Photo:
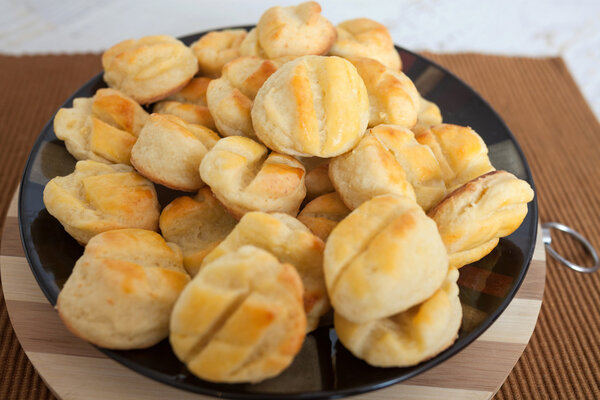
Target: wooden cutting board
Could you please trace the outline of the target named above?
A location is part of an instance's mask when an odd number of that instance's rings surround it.
[[[210,399],[208,397],[183,391],[144,377],[110,359],[92,346],[68,332],[38,286],[25,258],[19,235],[17,216],[17,196],[15,195],[9,208],[3,232],[0,250],[0,268],[3,290],[9,315],[17,336],[26,354],[48,386],[58,398],[66,400],[99,399]],[[541,305],[544,288],[546,268],[544,247],[538,230],[535,250],[528,273],[515,297],[506,310],[488,330],[464,350],[438,366],[411,379],[384,389],[354,397],[352,399],[456,399],[475,400],[491,398],[500,387],[523,352],[533,332]]]

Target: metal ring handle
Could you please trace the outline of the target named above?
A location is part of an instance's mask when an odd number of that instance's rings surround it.
[[[591,273],[600,269],[600,259],[595,249],[587,239],[575,230],[567,226],[557,222],[549,222],[542,225],[542,239],[545,246],[550,255],[566,266],[576,271],[584,273]],[[585,267],[574,263],[566,259],[557,253],[551,246],[552,240],[550,232],[551,227],[564,232],[576,238],[586,249],[590,254],[594,261],[594,265],[590,267]]]

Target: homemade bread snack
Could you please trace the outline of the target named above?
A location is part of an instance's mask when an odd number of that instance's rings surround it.
[[[329,160],[324,160],[315,167],[311,169],[306,168],[306,164],[304,164],[307,171],[305,180],[306,182],[306,187],[307,191],[306,200],[310,201],[322,195],[336,191],[329,177]]]
[[[185,363],[190,371],[202,379],[215,382],[257,382],[277,375],[289,365],[300,349],[305,337],[306,319],[302,306],[302,283],[295,269],[290,264],[282,264],[270,253],[252,246],[244,246],[236,251],[225,255],[205,266],[184,290],[175,304],[170,321],[170,342],[177,357]]]
[[[416,124],[420,102],[420,96],[413,82],[403,73],[395,69],[389,68],[374,59],[357,57],[348,59],[356,68],[366,86],[369,99],[370,114],[368,126],[372,127],[381,124],[393,124],[411,128]]]
[[[130,166],[119,164],[110,165],[90,160],[77,162],[74,173],[63,177],[56,177],[49,181],[44,189],[43,198],[47,211],[61,223],[67,232],[79,242],[85,244],[94,236],[105,231],[124,228],[138,228],[152,230],[158,229],[159,207],[156,193],[152,183],[134,171]]]
[[[157,102],[152,109],[156,113],[174,115],[188,123],[201,125],[213,130],[217,129],[213,118],[208,108],[206,96],[207,89],[211,79],[203,77],[198,77],[192,79],[187,85],[178,92],[168,97],[163,101]]]
[[[333,228],[351,212],[342,201],[337,193],[333,192],[318,197],[311,201],[302,209],[297,218],[301,222],[309,228],[313,233],[324,241],[326,241]]]
[[[447,124],[433,125],[429,130],[415,136],[418,142],[428,146],[432,151],[439,163],[448,192],[452,191],[473,179],[486,173],[494,170],[488,156],[488,150],[486,144],[476,132],[469,127]]]
[[[221,78],[212,81],[208,87],[207,94],[208,106],[220,133],[225,136],[244,136],[256,139],[252,123],[251,114],[254,99],[262,84],[278,69],[273,62],[255,57],[240,57],[226,64],[223,70]]]
[[[200,73],[204,76],[215,78],[221,76],[221,71],[224,65],[240,56],[239,48],[241,43],[247,35],[245,29],[229,29],[220,31],[213,31],[206,34],[190,46],[198,61]]]
[[[159,221],[160,230],[167,241],[175,243],[183,249],[183,266],[192,277],[196,275],[205,256],[213,250],[231,231],[235,226],[237,222],[214,196],[208,187],[203,187],[194,197],[184,196],[175,199],[163,209]]]
[[[55,134],[59,139],[63,140],[68,151],[78,160],[84,160],[89,159],[106,163],[118,163],[129,164],[131,150],[148,115],[139,104],[125,94],[113,89],[99,89],[92,98],[78,98],[74,99],[72,108],[60,108],[53,121]]]
[[[442,118],[440,110],[438,106],[434,103],[420,96],[419,102],[419,106],[416,125],[411,129],[415,134],[419,134],[424,132],[431,128],[432,126],[442,124]]]
[[[138,349],[152,346],[167,337],[169,332],[169,320],[172,308],[181,291],[190,280],[182,265],[181,250],[175,245],[167,242],[157,233],[139,229],[121,229],[102,233],[92,238],[86,247],[82,257],[77,261],[72,273],[59,294],[56,307],[61,318],[69,330],[76,335],[98,346],[113,349]]]
[[[331,303],[335,311],[349,321],[359,324],[387,317],[404,311],[426,300],[440,287],[448,271],[448,256],[435,224],[412,199],[404,197],[386,195],[376,197],[364,203],[345,218],[333,229],[326,243],[324,258],[325,279]]]
[[[456,282],[459,274],[456,269],[450,269],[442,286],[429,298],[423,302],[405,311],[383,319],[369,321],[361,324],[353,323],[337,313],[334,316],[334,323],[337,334],[342,344],[357,357],[364,360],[371,365],[379,367],[405,367],[415,365],[436,355],[450,346],[457,338],[462,319],[462,310],[460,301],[458,296],[459,290]]]
[[[318,3],[310,1],[294,6],[283,7],[279,6],[273,7],[264,12],[256,25],[256,35],[261,48],[267,57],[272,59],[287,56],[320,55],[326,54],[336,39],[336,31],[332,23],[321,15],[321,8]]]
[[[343,153],[353,148],[364,134],[369,118],[369,103],[366,89],[363,81],[352,64],[346,60],[338,57],[304,56],[283,65],[263,85],[258,92],[251,112],[253,125],[258,138],[270,148],[282,153],[298,156],[332,157]]]
[[[325,286],[323,271],[323,255],[324,245],[323,241],[311,233],[309,229],[296,219],[286,214],[278,213],[269,214],[261,212],[250,212],[245,214],[229,235],[204,258],[203,266],[209,264],[220,257],[235,251],[245,245],[251,245],[266,250],[278,258],[280,262],[290,264],[295,267],[303,283],[303,299],[304,309],[307,315],[307,332],[314,330],[318,325],[320,317],[328,311],[330,307]]]
[[[519,227],[528,212],[527,203],[533,199],[534,193],[528,183],[505,171],[493,171],[471,181],[451,193],[427,213],[437,225],[442,239],[449,254],[459,253],[453,262],[454,266],[458,267],[480,259],[486,255],[494,248],[493,243],[495,239],[509,235]]]
[[[102,63],[104,70],[104,79],[110,87],[118,89],[130,96],[141,104],[148,104],[164,98],[176,92],[186,85],[198,70],[198,63],[192,50],[180,41],[171,36],[163,35],[147,36],[137,40],[132,39],[121,42],[113,46],[104,52],[102,56]]]
[[[269,59],[260,45],[256,28],[252,28],[248,33],[244,39],[241,43],[239,48],[240,56],[254,56],[266,59]]]
[[[353,150],[331,160],[329,170],[329,175],[332,183],[340,197],[349,209],[354,209],[374,197],[383,194],[393,194],[407,197],[415,202],[417,198],[414,189],[408,179],[408,173],[396,159],[393,151],[386,147],[386,143],[381,141],[373,130],[369,130]]]
[[[187,191],[196,191],[205,184],[200,177],[198,170],[201,160],[219,139],[218,135],[209,129],[200,125],[188,124],[176,117],[171,115],[152,114],[148,120],[131,152],[131,164],[143,175],[155,182],[176,190]]]
[[[237,136],[232,136],[220,140],[206,155],[203,159],[200,166],[200,175],[203,181],[209,185],[216,196],[232,215],[239,219],[248,211],[281,212],[295,216],[306,193],[305,180],[305,170],[301,163],[292,157],[274,152],[268,153],[268,148],[248,138]]]
[[[367,18],[358,18],[345,21],[336,26],[337,39],[331,48],[329,54],[346,58],[359,57],[364,57],[376,60],[385,66],[396,71],[402,70],[401,60],[399,54],[395,49],[393,41],[389,32],[385,26],[377,22]]]

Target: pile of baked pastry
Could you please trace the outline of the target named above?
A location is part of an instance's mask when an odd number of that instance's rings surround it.
[[[332,308],[338,338],[353,354],[374,366],[409,366],[430,358],[454,343],[462,318],[457,284],[458,268],[483,257],[522,223],[534,194],[528,184],[507,172],[493,169],[484,142],[472,128],[443,124],[438,106],[422,98],[411,80],[401,72],[401,61],[385,26],[363,17],[334,26],[322,16],[319,4],[308,2],[295,6],[268,9],[250,32],[238,29],[210,32],[188,47],[173,37],[153,36],[122,42],[105,51],[102,60],[107,88],[98,90],[92,98],[75,98],[72,108],[61,108],[54,120],[55,132],[78,162],[72,175],[52,179],[43,191],[48,211],[59,220],[69,234],[86,247],[59,296],[57,310],[70,331],[99,346],[115,349],[147,348],[168,337],[176,355],[198,377],[215,382],[256,382],[280,374],[292,361],[307,335]],[[178,197],[160,211],[154,184],[197,195]]]

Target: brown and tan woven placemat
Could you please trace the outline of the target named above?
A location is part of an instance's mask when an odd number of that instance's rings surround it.
[[[562,60],[557,58],[543,59],[514,58],[471,54],[449,55],[425,54],[455,73],[481,93],[501,115],[518,139],[533,170],[542,222],[556,220],[572,226],[589,238],[597,248],[600,244],[600,160],[597,154],[600,144],[600,126],[579,91]],[[524,354],[497,395],[496,399],[585,399],[600,398],[600,341],[597,336],[600,331],[600,273],[585,275],[568,270],[549,259],[544,301],[536,330]],[[99,55],[67,56],[0,57],[0,225],[17,184],[29,150],[40,130],[64,100],[84,82],[100,71]],[[3,298],[0,296],[0,399],[54,399],[21,350],[10,324]],[[556,249],[581,263],[586,263],[584,253],[571,241],[559,240]]]

